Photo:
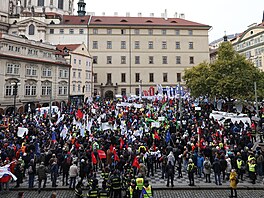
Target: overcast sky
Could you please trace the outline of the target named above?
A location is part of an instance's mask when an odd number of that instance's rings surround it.
[[[182,1],[178,0],[165,0],[161,1],[155,0],[99,0],[93,1],[85,0],[86,4],[86,12],[95,12],[96,15],[102,15],[102,11],[108,16],[113,16],[115,11],[120,16],[125,16],[126,12],[130,12],[130,16],[137,16],[137,13],[141,12],[143,16],[150,16],[150,13],[155,13],[155,17],[160,17],[163,12],[167,9],[168,17],[173,18],[176,11],[178,14],[183,13],[185,14],[185,19],[188,20],[201,23],[212,26],[212,28],[209,34],[209,40],[210,42],[223,36],[226,30],[227,35],[242,32],[247,29],[247,26],[256,23],[261,23],[264,9],[264,0],[186,0]],[[79,0],[75,0],[76,4]]]

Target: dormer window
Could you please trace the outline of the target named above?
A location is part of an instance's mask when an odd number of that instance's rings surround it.
[[[103,22],[99,19],[95,19],[95,22]]]
[[[148,23],[152,23],[152,21],[150,20],[145,21]]]
[[[123,19],[119,22],[127,22],[127,20]]]
[[[178,23],[175,21],[171,21],[171,23]]]
[[[83,19],[81,19],[82,24],[84,22],[86,21]]]

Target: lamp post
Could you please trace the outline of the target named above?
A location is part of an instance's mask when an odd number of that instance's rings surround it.
[[[139,80],[140,86],[139,84],[140,88],[139,91],[140,101],[142,98],[142,80]]]
[[[16,82],[10,84],[13,85],[13,89],[14,101],[14,106],[13,104],[14,108],[14,112],[13,110],[14,115],[16,115],[16,99],[17,95],[18,85],[20,85],[20,82],[19,84],[17,80]]]
[[[182,119],[182,95],[181,97],[182,93],[182,85],[181,87],[180,82],[178,82],[178,86],[176,88],[176,93],[180,94],[179,95],[179,104],[180,118],[179,116],[180,124],[180,128],[182,125],[182,121],[181,123]]]

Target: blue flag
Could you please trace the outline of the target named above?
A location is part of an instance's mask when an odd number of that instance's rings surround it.
[[[169,142],[171,138],[170,131],[168,129],[166,135],[165,141],[166,139],[166,143],[168,143]]]

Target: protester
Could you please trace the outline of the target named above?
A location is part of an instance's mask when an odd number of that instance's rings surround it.
[[[47,177],[47,173],[48,171],[46,167],[44,166],[44,162],[41,162],[41,163],[38,169],[37,168],[38,182],[39,180],[38,185],[38,191],[40,194],[41,188],[42,181],[44,181],[43,188],[46,188]]]
[[[229,197],[237,197],[237,180],[238,182],[237,177],[237,175],[235,169],[232,169],[230,175],[230,180],[229,178],[230,182],[231,192],[231,196]]]
[[[171,182],[171,186],[174,187],[174,183],[173,185],[174,179],[174,175],[175,173],[174,166],[173,166],[171,161],[169,161],[169,163],[166,168],[167,178],[167,185],[165,186],[169,187],[170,180]]]
[[[256,125],[238,122],[233,123],[229,120],[222,122],[208,116],[215,108],[213,104],[206,102],[199,103],[201,110],[197,111],[194,106],[195,101],[188,96],[183,98],[181,103],[182,111],[180,116],[179,109],[179,100],[161,96],[150,99],[131,99],[123,98],[121,102],[117,100],[97,99],[76,105],[68,103],[50,118],[47,113],[41,114],[38,110],[15,115],[3,115],[2,122],[6,127],[0,129],[0,156],[3,161],[14,159],[16,163],[13,168],[14,174],[17,178],[16,187],[20,187],[25,175],[30,181],[30,188],[35,177],[30,174],[32,165],[38,168],[38,179],[44,183],[45,188],[45,178],[51,176],[52,186],[56,188],[58,175],[62,172],[62,185],[69,185],[68,177],[70,176],[70,188],[74,188],[77,176],[90,188],[96,179],[94,175],[100,171],[105,182],[110,182],[112,192],[118,195],[122,189],[128,189],[131,182],[134,178],[138,187],[142,190],[145,179],[158,176],[157,172],[161,171],[161,178],[165,179],[167,175],[169,180],[173,181],[175,173],[171,176],[166,167],[172,165],[178,172],[178,179],[188,174],[190,185],[194,185],[195,174],[197,165],[198,177],[203,177],[203,171],[205,176],[205,182],[211,182],[210,178],[212,167],[216,177],[214,182],[221,186],[223,180],[231,174],[231,169],[236,168],[241,181],[245,179],[242,174],[249,173],[253,183],[257,182],[255,176],[262,176],[263,154],[253,147],[253,142],[250,136],[251,128],[256,129]],[[48,170],[43,178],[39,172],[44,165]],[[18,128],[27,129],[27,133],[18,133]],[[245,114],[249,112],[245,107]],[[120,177],[114,180],[116,176]]]

